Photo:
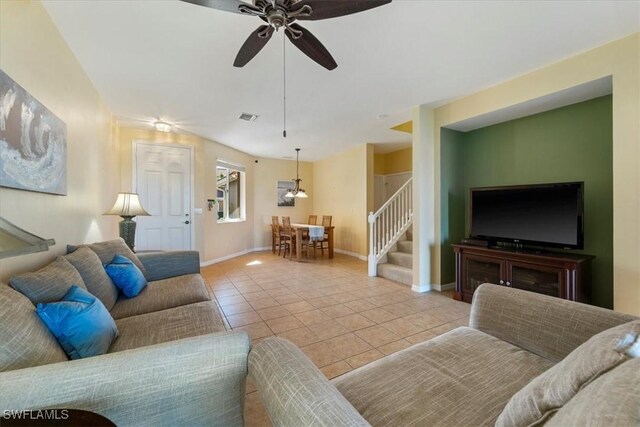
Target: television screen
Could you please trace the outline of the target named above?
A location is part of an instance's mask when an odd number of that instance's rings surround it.
[[[471,225],[471,237],[499,241],[579,249],[583,249],[583,183],[560,183],[523,186],[480,188],[471,189]]]

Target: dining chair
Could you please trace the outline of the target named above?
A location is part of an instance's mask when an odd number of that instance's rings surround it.
[[[282,232],[283,232],[281,225],[280,227],[278,216],[272,216],[272,237],[274,244],[278,249],[278,256],[280,255],[283,244]]]
[[[290,217],[283,216],[282,219],[281,237],[284,250],[283,253],[283,257],[285,257],[288,249],[291,256],[293,239],[294,238],[293,231],[290,224]],[[280,253],[277,254],[280,255]]]
[[[322,255],[324,254],[324,250],[325,248],[324,244],[326,241],[327,245],[326,248],[328,249],[329,244],[328,231],[328,227],[331,227],[332,220],[332,216],[323,215],[322,220],[322,226],[325,227],[325,232],[322,240],[315,243],[319,243]],[[315,251],[315,246],[314,249]]]
[[[289,259],[291,260],[296,247],[296,234],[294,230],[291,225],[290,217],[284,217],[283,215],[282,220],[283,223],[282,228],[283,231],[282,234],[284,249],[283,257],[286,257],[287,249],[289,252]],[[301,243],[302,251],[308,256],[309,239],[302,238]]]
[[[307,224],[312,225],[317,225],[317,215],[309,215]],[[315,257],[316,246],[316,242],[314,241],[309,241],[309,246],[313,247],[314,251],[314,255]],[[305,238],[309,238],[309,234],[307,230],[303,233]]]

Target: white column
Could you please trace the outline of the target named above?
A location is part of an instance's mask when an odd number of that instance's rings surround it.
[[[435,160],[435,141],[434,114],[433,110],[425,106],[418,106],[413,109],[413,143],[412,148],[413,184],[413,281],[412,290],[418,292],[426,292],[432,289],[431,273],[432,259],[432,250],[435,244]]]

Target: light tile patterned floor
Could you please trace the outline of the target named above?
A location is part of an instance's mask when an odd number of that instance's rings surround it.
[[[213,295],[223,309],[226,328],[248,332],[254,344],[265,337],[276,335],[288,339],[300,347],[328,378],[336,377],[380,358],[468,323],[470,305],[452,300],[451,293],[432,292],[420,294],[411,291],[409,287],[381,278],[368,278],[366,263],[355,258],[338,254],[331,260],[319,256],[300,263],[279,257],[268,252],[258,252],[203,268],[202,273]],[[245,423],[249,426],[266,426],[271,425],[252,380],[248,380],[245,407]]]

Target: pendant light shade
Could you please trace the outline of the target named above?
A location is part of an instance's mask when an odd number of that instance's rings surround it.
[[[299,154],[300,148],[296,148],[296,179],[292,180],[296,183],[295,184],[294,188],[287,193],[284,197],[287,198],[294,198],[292,197],[301,198],[309,198],[304,189],[300,188],[300,182],[302,181],[299,177]]]

